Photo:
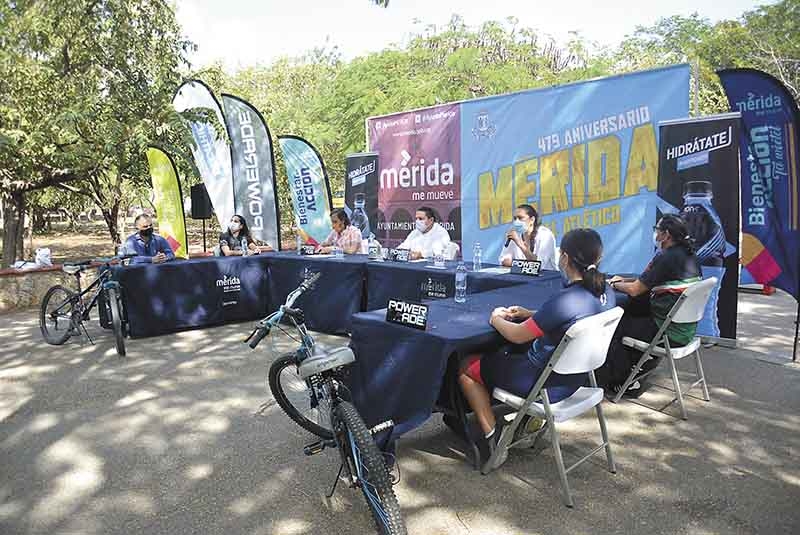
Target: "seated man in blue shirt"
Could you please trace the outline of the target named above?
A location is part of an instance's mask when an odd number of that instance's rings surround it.
[[[140,214],[136,218],[134,223],[138,231],[127,239],[125,243],[125,251],[129,254],[135,253],[137,256],[132,259],[132,263],[153,263],[157,264],[172,260],[175,258],[174,254],[167,240],[158,235],[154,234],[151,216],[144,214]]]

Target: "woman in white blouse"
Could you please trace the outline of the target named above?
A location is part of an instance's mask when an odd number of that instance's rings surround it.
[[[556,258],[556,248],[555,237],[548,227],[542,226],[537,212],[531,205],[523,204],[517,207],[514,225],[505,235],[506,244],[501,252],[499,260],[503,266],[510,266],[512,261],[516,259],[538,260],[542,262],[541,269],[558,270]]]

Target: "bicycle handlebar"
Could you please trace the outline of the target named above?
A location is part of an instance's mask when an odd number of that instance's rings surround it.
[[[258,344],[268,335],[272,327],[280,322],[284,315],[287,314],[296,319],[302,319],[302,311],[299,309],[293,309],[292,307],[297,298],[305,292],[312,288],[314,284],[319,280],[322,274],[318,272],[310,275],[294,290],[288,295],[284,304],[275,312],[260,321],[256,327],[244,341],[251,349],[255,349]]]

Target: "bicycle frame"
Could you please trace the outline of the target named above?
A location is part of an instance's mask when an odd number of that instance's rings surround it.
[[[77,276],[78,293],[72,298],[66,300],[50,313],[52,314],[56,314],[60,312],[62,308],[68,305],[76,298],[83,310],[91,310],[97,302],[100,294],[105,289],[101,286],[106,283],[111,276],[111,272],[107,270],[101,273],[96,280],[85,289],[81,291],[80,284],[80,278]],[[91,292],[96,286],[97,288],[87,306],[83,298],[86,294]]]

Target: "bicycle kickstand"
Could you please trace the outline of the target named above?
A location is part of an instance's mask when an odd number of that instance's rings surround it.
[[[330,499],[333,495],[337,486],[343,470],[344,468],[344,463],[341,463],[338,472],[336,476],[332,487],[329,493],[326,494],[326,498]]]
[[[81,322],[81,330],[82,328],[84,334],[88,340],[90,344],[95,345],[93,340],[89,334],[83,322]]]

